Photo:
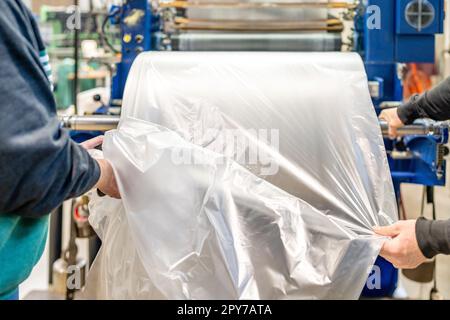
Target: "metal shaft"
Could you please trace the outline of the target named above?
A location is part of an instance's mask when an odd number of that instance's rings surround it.
[[[119,122],[119,116],[105,115],[91,115],[87,116],[64,116],[60,117],[61,127],[66,128],[71,130],[82,131],[107,131],[116,128]]]
[[[418,124],[408,125],[398,129],[397,132],[398,136],[417,135],[428,135],[432,134],[432,135],[441,133],[441,127],[433,123],[429,123],[427,124]],[[380,120],[380,124],[383,134],[383,136],[388,136],[388,126],[387,122],[382,120],[381,122]]]
[[[89,116],[66,116],[60,117],[62,127],[73,130],[82,131],[107,131],[116,128],[119,122],[119,116],[107,115],[91,115]],[[398,136],[415,135],[420,135],[439,134],[441,131],[441,127],[431,123],[429,124],[421,124],[409,125],[402,128],[398,129]],[[384,121],[380,121],[380,125],[384,136],[388,136],[388,124]]]

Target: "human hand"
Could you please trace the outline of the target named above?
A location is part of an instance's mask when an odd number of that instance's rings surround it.
[[[100,177],[95,187],[99,189],[103,193],[113,198],[120,199],[121,197],[117,184],[117,183],[113,169],[109,161],[105,159],[95,159],[98,163],[100,167],[100,173],[101,171]]]
[[[397,108],[389,108],[391,109],[386,109],[382,111],[379,117],[379,119],[384,120],[387,122],[388,126],[388,133],[390,138],[392,139],[396,137],[397,135],[397,129],[403,127],[404,125],[400,118],[399,117],[397,112]]]
[[[413,269],[426,261],[427,259],[422,253],[418,245],[416,234],[416,220],[409,220],[405,221],[400,221],[390,226],[384,227],[377,227],[373,230],[379,235],[392,237],[391,239],[386,241],[383,246],[380,253],[381,256],[393,264],[396,268],[409,269]]]
[[[102,144],[105,136],[101,135],[85,141],[85,142],[79,144],[81,145],[84,149],[89,150],[93,149]]]
[[[114,172],[111,165],[109,161],[105,159],[95,159],[99,165],[101,174],[99,179],[95,187],[105,194],[111,197],[119,199],[121,198],[118,188]],[[87,150],[91,150],[103,143],[104,136],[98,136],[79,144]]]

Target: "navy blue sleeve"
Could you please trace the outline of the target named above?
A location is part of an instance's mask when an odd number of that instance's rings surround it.
[[[443,254],[450,255],[450,220],[443,221],[439,221],[427,220],[421,217],[416,224],[416,236],[418,244],[424,256],[430,259],[439,254]]]
[[[39,217],[48,213],[66,199],[80,195],[95,185],[100,175],[100,170],[96,161],[81,147],[70,139],[67,132],[61,129],[56,114],[55,102],[50,88],[50,84],[39,58],[42,42],[32,15],[19,0],[0,0],[0,213],[10,213],[30,217]]]
[[[449,77],[431,90],[421,95],[415,95],[406,103],[397,109],[397,113],[404,124],[410,124],[419,118],[428,118],[441,121],[450,119],[450,77]]]

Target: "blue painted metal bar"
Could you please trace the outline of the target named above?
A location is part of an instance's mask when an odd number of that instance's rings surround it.
[[[122,41],[122,60],[117,66],[115,77],[113,79],[111,99],[122,99],[127,77],[132,64],[137,55],[142,52],[151,50],[152,46],[152,11],[149,1],[143,0],[129,0],[121,9],[119,22],[120,22]]]

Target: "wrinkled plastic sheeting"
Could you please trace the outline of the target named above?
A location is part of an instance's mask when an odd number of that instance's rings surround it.
[[[142,53],[134,63],[126,87],[120,127],[105,134],[104,155],[114,165],[123,201],[94,197],[91,203],[91,222],[104,243],[88,278],[87,297],[96,298],[241,299],[358,299],[384,239],[373,235],[372,226],[390,224],[397,219],[396,204],[381,132],[371,101],[363,65],[358,55],[339,53]]]

